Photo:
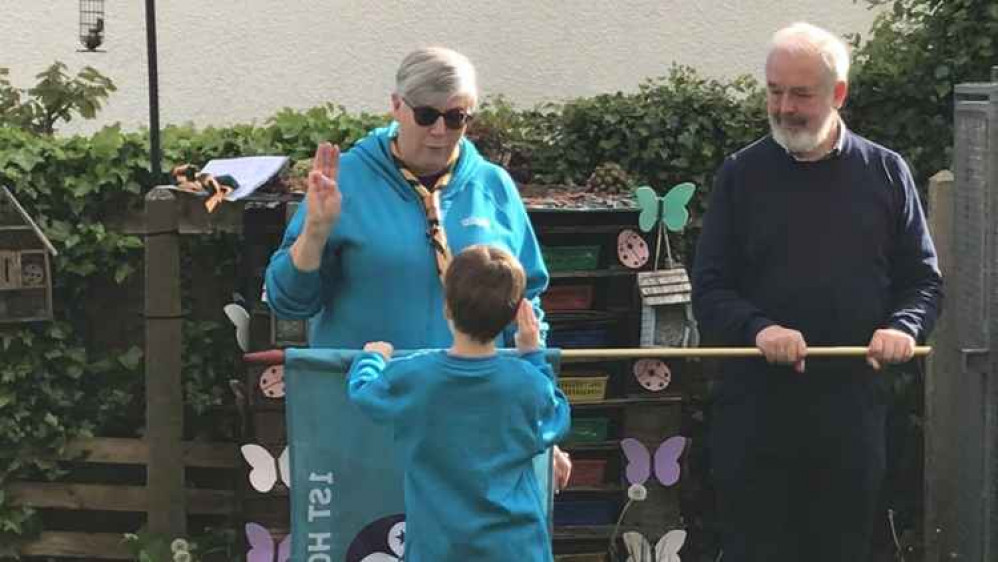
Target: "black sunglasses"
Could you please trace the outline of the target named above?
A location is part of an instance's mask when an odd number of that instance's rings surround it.
[[[441,116],[443,116],[446,127],[453,130],[459,129],[466,125],[473,115],[459,108],[454,108],[445,112],[441,112],[435,108],[428,106],[415,106],[404,98],[401,99],[412,109],[415,122],[420,126],[426,127],[433,126]]]

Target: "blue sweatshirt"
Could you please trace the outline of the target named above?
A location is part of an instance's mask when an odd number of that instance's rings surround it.
[[[700,237],[693,272],[693,301],[695,313],[705,338],[719,345],[754,346],[757,333],[772,323],[801,331],[808,346],[867,346],[876,328],[897,328],[923,342],[936,320],[941,296],[941,278],[933,245],[911,174],[902,157],[843,128],[841,151],[816,162],[798,162],[768,136],[729,157],[719,170]]]
[[[554,382],[552,371],[541,351],[518,357],[503,355],[465,359],[441,350],[418,353],[387,363],[379,354],[363,353],[354,361],[349,376],[349,399],[373,419],[393,423],[396,447],[405,470],[406,533],[405,556],[406,562],[548,562],[552,560],[550,536],[544,510],[545,498],[536,479],[532,459],[566,435],[571,420],[567,399]]]
[[[389,145],[398,128],[396,124],[375,131],[341,156],[338,183],[342,196],[342,213],[326,244],[319,271],[301,272],[293,264],[289,249],[302,230],[307,211],[304,201],[287,227],[281,246],[272,257],[265,276],[268,303],[277,315],[285,318],[310,319],[310,346],[360,349],[368,341],[381,340],[390,342],[398,349],[440,348],[449,346],[452,340],[443,312],[443,294],[432,249],[426,237],[427,222],[421,201],[400,174],[391,157]],[[504,248],[518,258],[527,273],[526,293],[543,323],[539,298],[549,280],[534,232],[512,178],[503,169],[483,159],[470,141],[462,139],[454,176],[441,195],[441,215],[452,254],[470,245],[482,243]],[[500,346],[512,347],[515,326],[503,333]]]

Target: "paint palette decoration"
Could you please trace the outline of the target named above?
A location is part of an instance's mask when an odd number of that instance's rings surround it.
[[[640,359],[634,363],[632,370],[639,384],[647,390],[654,392],[659,392],[666,389],[671,382],[672,376],[671,371],[664,361],[657,359]]]
[[[263,447],[257,444],[245,444],[240,449],[242,455],[251,468],[248,476],[250,483],[254,490],[263,493],[268,493],[274,488],[279,479],[286,487],[291,488],[291,482],[288,447],[284,447],[282,453],[276,458]]]
[[[263,395],[268,398],[275,399],[283,398],[285,394],[284,372],[283,365],[271,365],[264,370],[259,379],[259,387]]]
[[[650,253],[648,245],[640,234],[630,229],[625,229],[618,234],[617,243],[617,252],[620,263],[631,269],[639,269],[647,263],[650,257]]]
[[[657,541],[653,551],[650,542],[640,533],[631,531],[622,534],[622,538],[628,553],[627,562],[682,562],[679,553],[685,542],[688,533],[684,530],[670,530]]]

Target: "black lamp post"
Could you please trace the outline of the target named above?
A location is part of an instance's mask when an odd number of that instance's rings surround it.
[[[160,135],[159,115],[157,50],[155,6],[155,0],[146,0],[146,22],[149,83],[149,110],[150,158],[152,182],[155,185],[162,181]],[[104,0],[80,0],[79,9],[79,39],[86,51],[97,52],[104,40],[105,30]]]
[[[154,186],[162,181],[160,135],[158,87],[158,73],[156,27],[155,0],[146,0],[146,21],[147,43],[148,69],[149,80],[150,144],[151,172]]]

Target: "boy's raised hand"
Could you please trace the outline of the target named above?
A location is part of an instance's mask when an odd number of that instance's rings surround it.
[[[517,331],[515,337],[516,346],[519,353],[523,354],[535,351],[540,348],[540,329],[538,320],[531,304],[526,299],[522,299],[518,308],[516,317],[517,323]]]
[[[366,343],[363,350],[367,352],[372,352],[380,354],[387,362],[391,358],[393,351],[393,347],[391,343],[380,341]]]

